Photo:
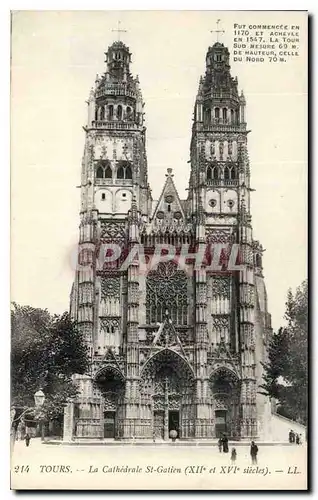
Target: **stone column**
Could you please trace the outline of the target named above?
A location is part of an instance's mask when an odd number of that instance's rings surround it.
[[[196,408],[195,425],[195,438],[206,438],[211,436],[211,427],[210,402],[208,396],[207,360],[208,344],[208,338],[206,313],[207,305],[206,300],[207,292],[206,269],[204,264],[196,271],[195,296],[196,333],[195,342],[195,369],[196,383],[195,404]],[[199,184],[198,209],[198,222],[196,230],[196,234],[197,244],[205,245],[205,218],[203,206],[203,198],[205,194],[202,187]],[[205,169],[199,173],[198,180],[204,181]],[[203,160],[201,156],[204,156],[204,144],[201,145],[200,162],[204,164]]]
[[[63,441],[64,441],[68,442],[73,440],[74,434],[74,403],[68,403],[64,409],[64,415],[63,436]]]
[[[239,289],[240,307],[240,325],[242,377],[241,404],[241,438],[256,437],[257,433],[256,399],[255,358],[254,303],[254,279],[253,264],[251,260],[252,253],[250,245],[251,228],[244,224],[241,228],[241,247],[242,263],[244,266],[244,271],[240,271]]]
[[[139,350],[138,327],[139,293],[139,263],[136,259],[128,266],[127,285],[127,333],[126,356],[126,376],[125,399],[124,438],[127,439],[139,437],[141,432],[140,417],[140,395],[139,384],[140,380],[139,373]],[[139,236],[138,231],[138,223],[136,199],[133,198],[131,211],[129,217],[129,242],[130,248],[134,245],[138,243]]]

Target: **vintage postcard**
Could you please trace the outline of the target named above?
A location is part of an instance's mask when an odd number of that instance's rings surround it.
[[[12,11],[11,110],[12,244],[11,349],[11,488],[15,490],[41,489],[86,490],[307,490],[307,93],[308,12],[302,11],[104,11]]]

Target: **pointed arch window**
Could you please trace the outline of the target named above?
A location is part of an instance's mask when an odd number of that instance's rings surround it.
[[[212,179],[214,180],[218,180],[220,178],[220,174],[218,166],[213,166],[212,169]]]
[[[207,167],[207,171],[206,175],[207,181],[211,181],[212,179],[212,167],[210,166]]]
[[[112,178],[112,171],[110,166],[107,166],[105,170],[105,178],[110,179]]]
[[[211,122],[211,109],[206,109],[205,112],[205,118],[206,124],[212,123]]]
[[[101,179],[105,178],[107,179],[111,179],[112,177],[112,171],[111,166],[109,160],[100,160],[97,165],[96,170],[96,178]]]
[[[126,161],[121,161],[123,162],[119,162],[119,165],[117,171],[117,179],[126,179],[131,180],[132,178],[132,169],[130,163]]]
[[[227,108],[223,108],[222,113],[222,117],[225,122],[227,119]]]
[[[123,111],[122,107],[123,106],[119,105],[117,107],[117,119],[120,120],[122,119]]]
[[[132,115],[132,108],[129,106],[127,106],[126,111],[126,116],[128,120],[132,120],[133,116]]]
[[[114,107],[113,105],[109,105],[108,108],[108,119],[111,120],[113,119]]]
[[[97,168],[96,177],[100,179],[104,177],[104,169],[100,166]]]
[[[215,115],[215,118],[218,119],[219,119],[220,115],[220,110],[217,106],[214,111]]]
[[[258,267],[262,267],[262,260],[260,255],[258,253],[256,256],[256,266]]]
[[[188,321],[188,303],[187,280],[187,275],[183,270],[179,270],[177,264],[171,261],[166,263],[160,263],[156,270],[150,272],[147,277],[146,286],[146,318],[147,324],[153,324],[162,323],[165,319],[167,310],[169,316],[175,325],[186,325]]]
[[[125,172],[124,167],[120,166],[117,171],[117,179],[124,179],[125,177]]]
[[[100,112],[100,119],[103,120],[105,119],[105,111],[104,106],[102,106]]]
[[[207,181],[216,181],[220,179],[220,171],[218,166],[216,165],[209,165],[207,168],[206,177]]]
[[[231,169],[227,166],[225,166],[224,169],[224,180],[230,180],[231,178]]]
[[[129,164],[126,168],[125,173],[125,178],[128,179],[132,179],[132,172],[131,167]]]

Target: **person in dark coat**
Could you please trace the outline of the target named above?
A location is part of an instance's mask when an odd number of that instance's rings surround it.
[[[224,433],[222,440],[223,448],[223,452],[226,453],[229,451],[228,444],[228,439],[226,435]]]
[[[300,443],[300,438],[298,434],[296,434],[296,439],[295,440],[297,445],[301,444]]]
[[[218,446],[219,452],[222,452],[222,438],[220,437],[218,441]]]
[[[291,431],[290,429],[289,434],[289,443],[294,443],[295,441],[295,435],[292,429]]]
[[[254,441],[251,442],[250,453],[252,461],[252,464],[257,464],[257,460],[258,448]]]
[[[27,447],[29,446],[30,440],[31,438],[29,434],[27,433],[25,436],[25,442]]]
[[[235,448],[232,448],[231,453],[231,461],[234,465],[235,461],[236,463],[237,453]]]

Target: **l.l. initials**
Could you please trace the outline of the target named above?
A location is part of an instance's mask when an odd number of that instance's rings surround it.
[[[297,466],[291,466],[288,468],[288,472],[286,473],[291,474],[300,474],[299,470],[298,472],[297,470]]]

